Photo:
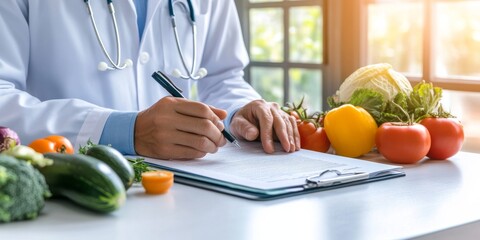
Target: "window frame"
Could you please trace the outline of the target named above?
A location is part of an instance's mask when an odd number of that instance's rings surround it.
[[[449,90],[462,91],[480,92],[480,78],[472,77],[463,77],[459,76],[441,77],[435,75],[435,56],[434,49],[435,45],[431,42],[434,36],[435,32],[433,31],[435,22],[434,4],[440,2],[454,2],[457,0],[422,0],[423,4],[423,18],[424,26],[422,48],[423,48],[422,57],[422,70],[421,77],[405,74],[412,84],[415,84],[423,80],[427,82],[431,82],[436,86]],[[358,10],[358,14],[361,18],[362,26],[361,25],[362,33],[358,36],[363,40],[360,44],[360,49],[368,49],[367,36],[367,32],[368,25],[367,21],[368,15],[368,4],[398,2],[419,2],[419,0],[351,0],[359,2],[361,6]],[[362,65],[368,64],[366,51],[361,54],[361,59]]]
[[[342,82],[352,73],[357,69],[368,64],[367,55],[368,49],[367,32],[366,30],[368,25],[367,16],[368,4],[374,2],[387,2],[392,0],[321,0],[323,5],[324,29],[324,60],[320,69],[323,76],[323,88],[322,95],[324,99],[335,94]],[[475,92],[480,92],[480,79],[455,77],[448,78],[436,77],[434,73],[432,59],[434,59],[431,48],[425,47],[425,45],[430,46],[430,40],[433,35],[433,31],[424,31],[422,57],[423,55],[422,77],[417,77],[406,75],[412,84],[416,84],[423,79],[447,90]],[[248,19],[248,9],[245,5],[249,0],[235,0],[242,24],[242,29],[244,33],[244,38],[247,48],[249,48],[249,27],[245,20]],[[424,7],[426,24],[432,25],[432,8]],[[443,1],[454,1],[452,0],[422,0],[429,6],[433,6],[432,3]],[[250,82],[250,66],[257,66],[250,64],[245,71],[245,79]],[[323,101],[323,110],[329,109],[327,101]],[[288,96],[288,82],[285,80],[287,94],[283,96]],[[263,66],[272,66],[264,63],[259,63]],[[284,77],[289,77],[287,71]],[[478,80],[478,82],[474,82],[470,80]],[[401,0],[404,1],[415,1],[413,0]],[[290,67],[287,65],[282,67]]]
[[[283,73],[283,103],[289,101],[290,97],[290,77],[289,70],[297,68],[321,71],[322,79],[322,96],[329,96],[328,88],[325,83],[326,76],[329,52],[328,50],[328,40],[327,31],[328,27],[327,14],[327,0],[299,0],[297,1],[285,0],[277,2],[270,2],[252,3],[247,0],[235,0],[241,23],[245,44],[248,51],[250,51],[250,23],[249,12],[251,9],[270,8],[279,8],[283,9],[283,35],[284,39],[283,54],[283,61],[279,62],[270,62],[250,60],[250,64],[245,68],[245,80],[251,84],[251,67],[261,67],[282,69]],[[290,17],[290,13],[289,9],[295,7],[300,7],[303,6],[318,6],[322,9],[323,33],[323,37],[322,41],[323,47],[322,63],[303,63],[290,61],[290,53],[289,49],[290,43],[289,29]],[[323,108],[326,108],[326,101],[323,101]],[[321,99],[326,99],[325,97]]]

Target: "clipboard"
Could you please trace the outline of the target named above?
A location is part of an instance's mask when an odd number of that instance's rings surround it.
[[[204,158],[191,160],[161,160],[149,158],[145,158],[145,162],[154,168],[171,171],[175,173],[174,181],[183,184],[253,200],[270,200],[303,194],[340,188],[404,176],[406,176],[401,166],[391,165],[306,150],[302,150],[292,153],[285,153],[280,150],[272,154],[264,153],[261,144],[257,142],[247,142],[241,141],[242,149],[231,146],[224,147],[217,153],[208,155]],[[276,149],[281,149],[280,145],[276,145]]]

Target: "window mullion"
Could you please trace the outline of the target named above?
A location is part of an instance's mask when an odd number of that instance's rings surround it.
[[[248,3],[248,1],[240,0],[241,1],[236,0],[235,2],[237,10],[241,24],[241,27],[244,40],[245,48],[246,46],[247,51],[249,51],[251,43],[250,42],[250,22],[249,11],[247,7]],[[250,65],[247,65],[244,70],[244,79],[249,83],[251,83],[251,76]]]
[[[284,13],[283,15],[283,19],[284,27],[283,25],[284,37],[284,62],[283,66],[284,76],[283,82],[284,92],[284,100],[283,98],[284,103],[289,101],[290,97],[290,93],[289,89],[290,83],[289,68],[290,56],[289,45],[290,47],[289,28],[290,8],[284,5],[283,9]]]
[[[434,47],[432,43],[433,24],[432,20],[433,16],[433,5],[432,0],[424,0],[424,19],[423,42],[423,64],[422,68],[423,74],[423,79],[428,82],[433,81],[434,63],[432,62],[433,56],[432,57]]]

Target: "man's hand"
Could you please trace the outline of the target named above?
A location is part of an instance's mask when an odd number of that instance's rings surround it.
[[[277,103],[266,102],[263,100],[255,100],[246,105],[237,112],[232,119],[230,127],[233,134],[238,137],[250,141],[260,139],[262,143],[264,151],[267,153],[273,153],[275,149],[273,143],[274,139],[278,139],[286,152],[293,152],[300,149],[300,137],[295,118],[282,111]]]
[[[202,158],[208,153],[216,153],[220,147],[225,145],[226,141],[221,132],[224,128],[222,121],[227,115],[226,111],[212,107],[202,103],[179,98],[169,97],[164,97],[152,106],[138,114],[135,125],[135,149],[138,154],[144,156],[163,159],[185,159]]]

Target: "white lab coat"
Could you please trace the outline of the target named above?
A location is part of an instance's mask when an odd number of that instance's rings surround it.
[[[114,0],[121,41],[122,63],[127,57],[134,61],[133,67],[122,70],[100,72],[97,68],[98,63],[106,60],[97,41],[83,0],[1,0],[0,9],[0,125],[10,127],[18,133],[25,145],[34,139],[52,134],[64,135],[74,142],[77,148],[88,140],[98,141],[107,118],[112,111],[139,111],[147,108],[169,94],[150,77],[154,71],[161,70],[169,74],[177,67],[184,72],[176,47],[166,0],[149,0],[147,17],[142,41],[139,42],[135,8],[132,0]],[[198,64],[208,70],[208,76],[198,81],[198,97],[200,101],[231,111],[260,96],[243,79],[243,69],[248,61],[233,0],[193,0],[196,13],[198,32]],[[114,32],[105,0],[90,0],[101,36],[112,58],[116,57]],[[176,13],[179,32],[187,62],[191,64],[192,42],[191,30],[184,11],[177,7]],[[174,79],[175,83],[189,96],[191,81]]]

